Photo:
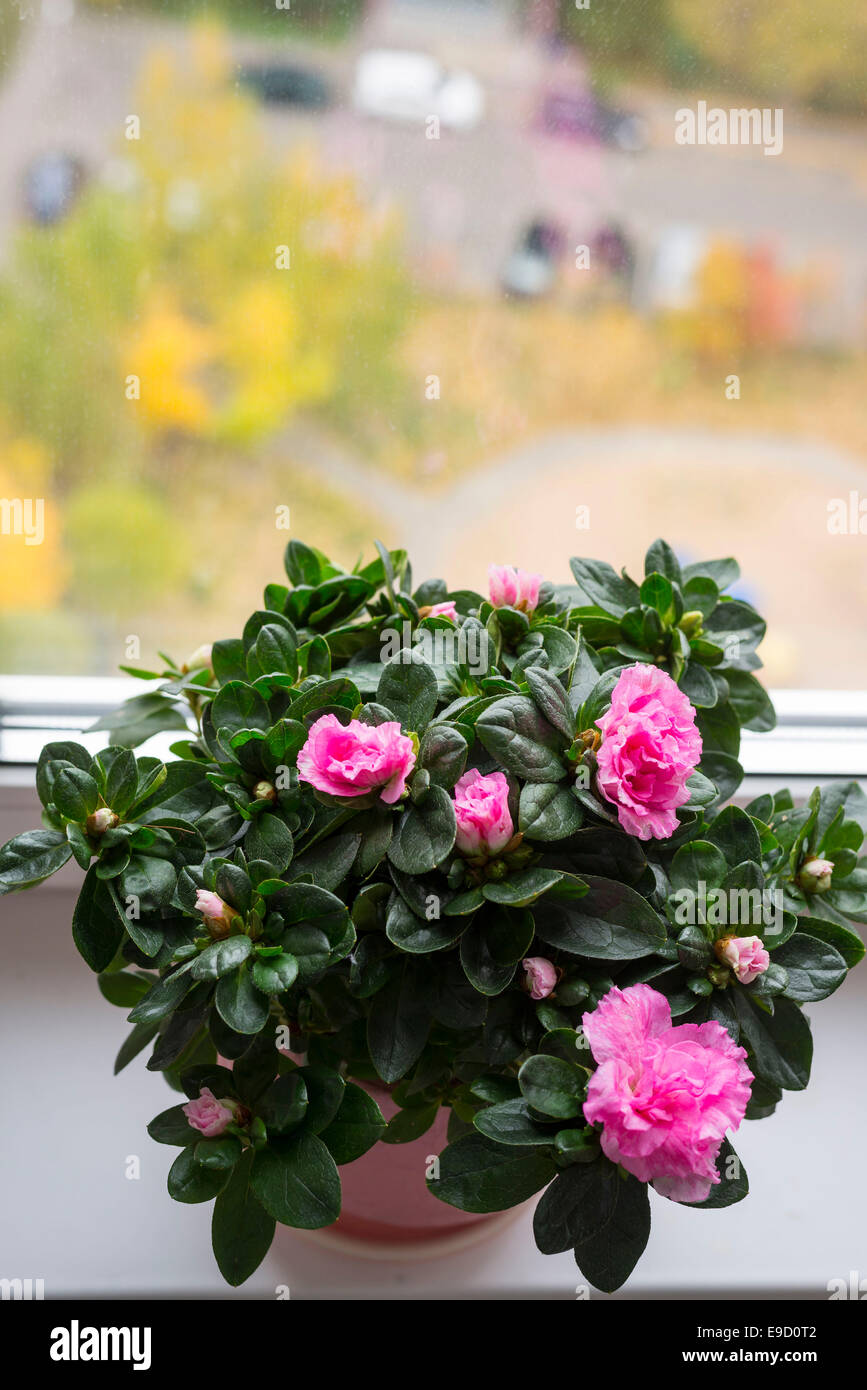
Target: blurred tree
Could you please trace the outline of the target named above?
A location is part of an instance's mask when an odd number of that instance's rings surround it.
[[[835,0],[834,5],[818,6],[814,0],[743,0],[736,5],[702,4],[695,0],[613,0],[578,9],[573,0],[559,0],[560,34],[579,45],[594,62],[597,76],[607,68],[630,69],[645,77],[663,76],[675,84],[713,82],[730,86],[733,90],[845,112],[867,112],[867,97],[863,77],[867,64],[867,8],[862,0]]]
[[[148,472],[152,445],[179,432],[203,441],[249,445],[278,429],[300,407],[333,405],[338,415],[375,410],[383,392],[393,391],[393,350],[408,315],[409,291],[399,252],[397,222],[368,212],[348,180],[322,174],[308,155],[296,153],[288,164],[274,164],[253,102],[234,85],[226,48],[216,30],[196,29],[188,58],[160,52],[148,63],[134,108],[139,124],[100,186],[92,186],[65,221],[50,228],[29,228],[21,235],[11,273],[0,286],[0,353],[9,365],[0,392],[11,416],[47,441],[63,478],[133,465]]]
[[[867,69],[867,7],[862,0],[836,0],[830,5],[819,6],[812,0],[743,0],[735,6],[701,5],[692,0],[669,0],[669,17],[676,30],[719,72],[733,76],[748,89],[821,107],[864,111],[867,107],[864,74]]]

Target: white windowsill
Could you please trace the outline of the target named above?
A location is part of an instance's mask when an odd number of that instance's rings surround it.
[[[771,690],[778,717],[777,729],[764,735],[744,731],[740,759],[755,791],[763,790],[767,778],[777,785],[782,778],[795,789],[808,781],[838,777],[867,779],[867,691],[811,690]],[[115,709],[125,698],[151,690],[152,684],[124,677],[15,676],[0,676],[0,786],[30,786],[40,750],[48,740],[73,737],[95,752],[107,742],[107,735],[80,733],[101,714]],[[165,756],[177,733],[156,736],[139,751]]]

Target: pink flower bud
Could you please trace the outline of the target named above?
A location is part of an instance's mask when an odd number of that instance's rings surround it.
[[[802,865],[797,877],[797,883],[806,893],[825,893],[831,886],[831,879],[835,863],[826,859],[813,858],[808,860]]]
[[[115,812],[108,807],[100,807],[88,816],[86,823],[87,834],[98,838],[108,830],[118,826],[119,818]]]
[[[214,1138],[222,1135],[235,1118],[235,1105],[229,1100],[218,1100],[208,1087],[202,1087],[198,1099],[192,1100],[182,1107],[189,1125],[199,1131],[207,1138]]]
[[[458,613],[454,601],[447,601],[430,606],[425,615],[431,617],[440,617],[448,619],[456,623],[458,620]]]
[[[457,825],[456,848],[464,856],[473,857],[499,854],[514,836],[514,827],[508,804],[509,786],[505,775],[498,771],[483,777],[477,769],[469,769],[458,781],[455,787],[455,813]]]
[[[552,993],[558,981],[559,976],[556,967],[546,958],[537,957],[524,959],[522,965],[526,975],[525,986],[533,1000],[542,1000]]]
[[[221,899],[216,893],[202,889],[197,890],[195,907],[202,915],[205,923],[212,935],[219,936],[227,934],[231,925],[232,918],[237,915],[232,908]]]
[[[489,568],[489,590],[490,600],[495,608],[507,606],[529,613],[537,607],[542,576],[509,566],[498,566],[491,564]]]
[[[716,942],[715,950],[720,961],[731,969],[741,984],[748,984],[767,970],[770,963],[770,957],[760,938],[756,936],[722,938]]]

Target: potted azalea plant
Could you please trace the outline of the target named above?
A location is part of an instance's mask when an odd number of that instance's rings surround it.
[[[153,1140],[178,1148],[167,1179],[171,1197],[186,1203],[213,1201],[213,1252],[227,1282],[239,1286],[266,1256],[277,1226],[353,1231],[340,1197],[361,1171],[371,1194],[381,1170],[410,1182],[414,1231],[451,1229],[537,1198],[533,1230],[542,1252],[573,1251],[585,1279],[606,1292],[625,1282],[649,1239],[650,1196],[712,1209],[743,1200],[749,1184],[730,1137],[809,1082],[812,1046],[805,1006],[834,993],[864,950],[852,923],[867,922],[867,870],[858,861],[867,804],[855,782],[819,788],[799,807],[786,790],[738,801],[740,729],[770,730],[774,709],[756,674],[765,623],[746,601],[729,593],[739,574],[732,559],[682,565],[663,540],[649,547],[642,580],[593,560],[573,559],[571,585],[492,565],[489,595],[413,579],[405,552],[385,550],[348,574],[317,550],[292,540],[285,553],[286,583],[271,584],[240,636],[219,640],[163,671],[131,670],[151,685],[102,722],[108,745],[93,756],[75,741],[48,744],[36,770],[44,823],[0,849],[0,893],[27,889],[75,858],[85,874],[71,929],[104,994],[131,1022],[114,1069],[145,1051],[179,1097],[148,1125]],[[166,730],[175,732],[168,762],[133,750]]]

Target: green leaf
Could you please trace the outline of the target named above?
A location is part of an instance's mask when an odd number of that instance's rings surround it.
[[[720,1178],[719,1184],[712,1186],[708,1197],[701,1202],[683,1204],[699,1209],[720,1209],[734,1204],[742,1200],[748,1195],[749,1185],[747,1174],[738,1156],[728,1139],[724,1139],[716,1160],[716,1165]]]
[[[590,891],[578,900],[561,893],[563,885],[556,885],[537,905],[535,911],[537,935],[548,944],[574,954],[602,960],[630,960],[651,954],[665,943],[666,926],[647,901],[633,889],[617,881],[592,875],[582,875]]]
[[[743,727],[759,732],[768,732],[776,726],[776,716],[774,708],[767,691],[751,673],[732,670],[726,672],[726,680],[729,687],[729,698]]]
[[[416,915],[398,894],[390,905],[386,921],[386,933],[389,940],[403,952],[422,955],[445,949],[454,944],[465,928],[467,923],[459,917],[446,917],[442,919],[423,920]]]
[[[477,919],[470,925],[461,938],[460,947],[460,960],[465,974],[475,990],[486,996],[497,996],[507,988],[515,974],[515,963],[502,963],[495,960],[489,949],[484,922]]]
[[[499,906],[488,910],[484,915],[483,926],[487,948],[493,961],[499,965],[513,965],[526,956],[531,946],[534,934],[534,921],[532,913],[526,909]]]
[[[705,635],[712,642],[728,650],[730,654],[727,660],[737,662],[753,652],[765,635],[766,627],[765,621],[746,603],[735,599],[719,604],[705,621]]]
[[[210,715],[215,731],[226,729],[231,736],[243,729],[255,729],[266,731],[271,725],[267,704],[261,695],[250,685],[240,681],[230,681],[219,690],[210,705]]]
[[[562,880],[563,876],[562,871],[542,868],[532,868],[515,872],[505,879],[486,883],[482,889],[485,899],[494,903],[516,907],[526,906],[534,902]]]
[[[796,1005],[783,997],[774,1000],[774,1014],[770,1015],[753,1005],[745,990],[737,989],[734,996],[742,1035],[755,1059],[755,1069],[764,1080],[787,1090],[803,1090],[808,1083],[812,1059],[813,1044],[808,1021]]]
[[[685,666],[678,683],[683,693],[696,708],[710,708],[716,705],[718,700],[718,692],[716,683],[710,673],[696,661],[690,660]]]
[[[142,1052],[155,1036],[159,1028],[158,1022],[136,1024],[131,1030],[118,1052],[114,1065],[113,1074],[117,1075],[137,1056]]]
[[[292,861],[294,846],[293,835],[280,816],[267,812],[254,817],[243,843],[243,849],[248,861],[255,860],[263,860],[272,865],[278,875],[284,873]]]
[[[761,863],[762,857],[761,843],[754,823],[747,813],[737,806],[731,805],[722,810],[713,822],[705,838],[720,849],[730,867],[734,867],[746,861]]]
[[[183,1147],[194,1145],[201,1136],[198,1132],[190,1126],[184,1113],[183,1106],[178,1104],[160,1113],[147,1126],[148,1135],[158,1143]]]
[[[672,887],[676,890],[696,890],[698,883],[702,880],[708,888],[721,886],[725,878],[727,870],[726,860],[721,850],[715,845],[706,840],[694,840],[678,849],[672,861],[670,873]]]
[[[414,875],[427,873],[439,864],[453,849],[456,833],[454,801],[442,787],[433,786],[416,802],[408,805],[400,816],[397,830],[388,849],[388,857],[398,870]]]
[[[576,582],[591,603],[597,605],[605,612],[621,618],[629,608],[636,606],[639,601],[639,589],[637,584],[626,576],[619,576],[613,568],[605,562],[588,559],[572,558],[570,564]]]
[[[295,859],[293,866],[293,877],[308,874],[312,877],[314,884],[331,892],[336,890],[353,867],[363,840],[360,833],[343,833],[329,836]]]
[[[61,767],[54,779],[53,788],[53,798],[59,812],[68,819],[74,822],[83,823],[96,808],[99,801],[99,791],[96,780],[87,772],[71,764]]]
[[[314,550],[297,540],[290,540],[284,554],[284,566],[290,582],[296,587],[300,585],[316,587],[322,578],[322,567],[320,557]]]
[[[108,1001],[116,1006],[129,1009],[135,1005],[149,989],[153,983],[153,978],[123,970],[103,971],[98,976],[97,982],[101,993]]]
[[[281,1223],[299,1229],[316,1229],[332,1224],[340,1214],[340,1180],[334,1160],[325,1143],[318,1136],[302,1131],[285,1140],[279,1140],[258,1151],[253,1162],[251,1184],[254,1195],[268,1213]]]
[[[174,1011],[185,997],[193,983],[189,968],[182,966],[157,982],[143,998],[133,1007],[127,1020],[134,1023],[150,1023],[163,1018]]]
[[[269,1134],[284,1134],[296,1128],[304,1121],[308,1105],[306,1082],[300,1072],[295,1070],[279,1077],[271,1083],[258,1099],[257,1110],[267,1127]]]
[[[231,974],[223,976],[218,982],[215,997],[216,1008],[224,1022],[236,1032],[244,1034],[256,1034],[265,1026],[269,1012],[269,999],[255,987],[246,963]]]
[[[774,954],[774,964],[783,967],[789,976],[785,993],[788,998],[801,1002],[812,1002],[826,998],[842,984],[847,974],[847,963],[833,945],[813,937],[799,929],[789,940],[782,944]]]
[[[188,1204],[202,1203],[216,1197],[227,1182],[228,1172],[204,1167],[197,1162],[195,1156],[195,1145],[192,1144],[182,1150],[171,1166],[168,1176],[168,1192],[173,1199]]]
[[[296,646],[292,632],[281,624],[266,624],[261,627],[251,648],[247,655],[247,669],[250,674],[260,675],[279,674],[288,674],[295,680],[298,668]]]
[[[421,1054],[431,1026],[430,1002],[423,988],[422,965],[410,957],[389,983],[374,996],[367,1022],[367,1040],[371,1058],[380,1077],[387,1083],[395,1082],[408,1071]]]
[[[417,1106],[400,1110],[392,1117],[381,1137],[383,1142],[389,1144],[400,1144],[414,1141],[427,1132],[436,1120],[440,1107],[440,1099],[436,1100],[427,1105]]]
[[[712,579],[720,591],[734,584],[740,576],[740,569],[737,561],[730,557],[725,558],[692,563],[683,567],[683,579],[687,585],[695,577],[706,577]]]
[[[584,1073],[575,1065],[555,1056],[536,1054],[526,1060],[517,1075],[524,1099],[536,1110],[559,1119],[567,1119],[579,1114],[585,1081]]]
[[[328,1148],[337,1164],[349,1163],[371,1149],[386,1129],[386,1122],[373,1098],[353,1082],[347,1082],[339,1108],[334,1119],[321,1133],[321,1138]]]
[[[95,762],[102,768],[104,776],[103,795],[106,805],[122,816],[129,810],[135,799],[138,784],[138,770],[135,754],[129,749],[116,747],[107,749],[96,755]]]
[[[524,696],[507,696],[483,710],[476,722],[476,731],[487,751],[507,770],[529,782],[544,783],[562,780],[566,769],[559,755],[564,747],[564,738],[539,712],[533,700]]]
[[[105,971],[116,955],[125,934],[124,922],[118,912],[111,894],[104,881],[97,876],[97,865],[92,865],[87,871],[78,900],[73,911],[72,928],[73,939],[80,954],[94,972]]]
[[[644,580],[640,587],[640,603],[656,610],[665,626],[670,626],[676,618],[676,608],[672,583],[665,575],[658,573],[650,573]]]
[[[212,1221],[212,1245],[217,1264],[223,1277],[230,1286],[237,1287],[253,1274],[269,1250],[275,1231],[275,1219],[266,1212],[253,1193],[251,1180],[254,1155],[251,1149],[242,1155],[225,1188],[216,1199]]]
[[[575,715],[561,681],[555,675],[541,667],[531,666],[524,671],[524,678],[529,688],[531,697],[546,720],[562,734],[567,743],[571,743],[575,735]]]
[[[650,1232],[651,1218],[647,1186],[630,1175],[625,1181],[617,1174],[616,1199],[609,1208],[609,1218],[597,1232],[586,1240],[576,1243],[574,1250],[575,1260],[584,1276],[596,1287],[607,1293],[613,1292],[627,1280],[646,1247]]]
[[[579,803],[568,787],[557,783],[527,783],[521,790],[519,805],[519,829],[528,839],[551,842],[567,838],[580,828],[583,822],[583,812]]]
[[[72,855],[72,848],[63,832],[46,829],[40,829],[25,832],[8,841],[0,850],[0,896],[29,887],[41,882],[62,867]]]
[[[682,579],[681,568],[675,553],[669,544],[659,537],[651,545],[648,549],[645,557],[645,576],[657,573],[664,576],[673,583],[680,585]]]
[[[284,953],[279,956],[255,960],[252,965],[252,980],[257,989],[267,995],[275,996],[286,991],[294,984],[299,972],[298,960],[292,955]]]
[[[131,858],[122,876],[123,893],[125,897],[133,897],[137,899],[140,917],[156,914],[162,909],[171,905],[177,882],[177,873],[172,863],[165,859],[135,853]],[[139,918],[133,918],[129,929],[132,935],[132,927]]]
[[[837,923],[809,916],[800,918],[798,922],[798,930],[817,940],[826,942],[834,947],[842,957],[849,969],[858,964],[865,954],[865,946],[858,935]]]
[[[217,980],[235,970],[251,954],[252,946],[250,938],[245,935],[234,935],[207,946],[193,962],[190,972],[195,980]]]
[[[305,1066],[299,1069],[299,1074],[303,1077],[307,1090],[308,1104],[305,1119],[305,1127],[310,1132],[319,1134],[332,1123],[340,1109],[345,1093],[345,1083],[343,1077],[333,1067],[318,1064]]]
[[[554,1142],[555,1130],[544,1127],[530,1116],[527,1100],[522,1097],[508,1099],[477,1112],[473,1122],[477,1130],[492,1141],[509,1146],[525,1146],[550,1145]]]
[[[429,773],[432,784],[447,789],[452,788],[463,773],[468,752],[466,740],[456,728],[447,724],[435,724],[426,729],[420,742],[417,766]]]
[[[439,1179],[428,1179],[428,1188],[439,1200],[463,1210],[478,1213],[496,1212],[516,1206],[527,1200],[548,1183],[557,1174],[552,1158],[533,1147],[512,1147],[495,1143],[478,1133],[467,1135],[447,1147],[440,1157]]]
[[[420,732],[425,729],[436,709],[438,694],[437,678],[432,667],[419,656],[404,650],[384,666],[378,685],[376,695],[377,702],[391,710],[400,722],[404,730]]]

